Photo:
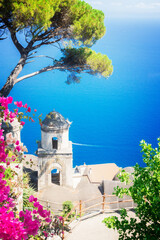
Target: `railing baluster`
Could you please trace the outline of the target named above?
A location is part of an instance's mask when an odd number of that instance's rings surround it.
[[[104,214],[105,206],[105,193],[102,197],[102,211]]]
[[[62,230],[62,240],[64,240],[64,217],[63,219],[62,222],[63,220],[62,225],[63,225]]]
[[[80,200],[79,203],[79,212],[81,218],[82,215],[82,200]]]
[[[49,210],[49,203],[47,199],[47,210]]]
[[[134,204],[133,200],[124,200],[124,199],[119,201],[119,198],[117,197],[117,201],[110,202],[106,202],[108,201],[107,197],[116,197],[115,195],[107,195],[105,194],[101,196],[91,199],[89,199],[85,201],[79,200],[79,203],[73,207],[73,208],[67,215],[63,220],[63,228],[61,236],[63,240],[64,238],[64,226],[70,215],[75,211],[75,219],[79,213],[79,215],[80,219],[82,216],[82,212],[86,212],[86,209],[88,212],[88,209],[95,208],[96,206],[100,206],[100,208],[102,211],[103,214],[105,211],[105,205],[107,205],[107,206],[112,204],[116,204],[117,202],[117,208],[119,209],[120,206],[119,205],[120,202],[124,203],[125,202],[132,202],[132,206],[134,209]],[[46,204],[46,208],[49,209],[52,205],[53,204],[61,204],[57,202],[53,202],[46,200],[42,200],[40,199],[38,200],[44,202],[44,207]],[[99,198],[103,200],[98,203],[94,204],[92,203],[86,208],[83,207],[83,203],[85,204],[87,202],[92,201],[97,199]],[[69,224],[71,221],[68,222],[68,223]],[[51,205],[51,206],[49,205],[50,203]],[[115,210],[117,209],[112,209]]]

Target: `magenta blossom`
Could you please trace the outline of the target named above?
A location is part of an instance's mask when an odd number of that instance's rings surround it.
[[[17,102],[19,101],[13,103],[15,104],[15,105],[20,108],[23,106],[22,101]]]
[[[35,208],[37,208],[32,211],[27,210],[25,211],[20,211],[19,218],[14,217],[17,215],[16,208],[15,200],[11,197],[13,192],[7,184],[7,180],[4,180],[5,176],[5,168],[0,164],[0,239],[5,240],[22,240],[30,239],[31,235],[34,236],[46,236],[48,235],[45,229],[49,229],[49,225],[51,221],[50,216],[50,212],[44,209],[43,208],[34,196],[30,196],[29,201],[32,202]],[[18,153],[22,153],[26,151],[26,147],[19,143],[17,139],[13,137],[11,133],[8,133],[5,140],[3,133],[4,132],[1,128],[2,124],[0,122],[0,163],[5,163],[5,166],[10,164],[10,162],[14,162],[17,159],[22,155]],[[0,96],[0,105],[2,106],[1,113],[1,118],[5,121],[9,122],[13,122],[16,117],[22,126],[25,122],[20,122],[22,114],[18,115],[18,109],[13,112],[9,111],[8,104],[11,104],[13,100],[12,97],[5,98]],[[15,102],[15,105],[19,108],[22,107],[26,108],[28,107],[27,111],[30,112],[31,108],[27,106],[27,103],[23,106],[21,101],[19,102]],[[13,156],[10,156],[10,151],[12,152]],[[16,168],[20,167],[17,163]]]
[[[21,121],[20,125],[24,126],[25,124],[25,122],[23,121]]]
[[[29,112],[31,112],[31,108],[29,106],[27,110]]]
[[[29,106],[26,104],[24,104],[23,107],[26,108]]]

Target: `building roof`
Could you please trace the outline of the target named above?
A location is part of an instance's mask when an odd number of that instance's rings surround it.
[[[118,171],[113,180],[118,181],[119,181],[118,175],[120,174],[121,170],[125,170],[125,172],[129,173],[129,177],[131,181],[132,179],[132,182],[134,178],[132,174],[133,172],[134,174],[134,168],[132,167],[126,167]]]
[[[99,183],[103,181],[104,180],[113,180],[113,179],[119,170],[119,167],[114,163],[106,163],[108,164],[103,164],[87,165],[86,171],[85,169],[83,176],[84,175],[88,175],[90,179],[91,182],[95,183]]]
[[[45,131],[56,130],[62,129],[66,129],[70,126],[70,122],[64,118],[61,114],[55,111],[53,111],[48,114],[47,114],[45,119],[43,120],[41,129]]]

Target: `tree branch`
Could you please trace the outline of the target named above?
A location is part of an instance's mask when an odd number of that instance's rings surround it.
[[[47,42],[41,42],[41,43],[36,45],[32,47],[32,50],[34,50],[42,46],[43,45],[48,45],[53,44],[59,42],[62,38],[62,37],[58,39],[53,41]]]
[[[16,36],[16,33],[10,30],[12,40],[15,46],[21,55],[24,53],[24,48],[19,42]]]
[[[27,59],[34,58],[38,58],[45,57],[53,60],[54,62],[55,60],[55,58],[45,55],[38,55],[36,56],[27,58]]]
[[[64,65],[64,62],[62,66],[62,64],[57,65],[59,64],[57,64],[53,66],[48,66],[41,69],[32,73],[28,74],[16,79],[15,84],[25,79],[41,74],[41,73],[46,72],[53,70],[63,70],[76,71],[76,69],[78,73],[78,69],[88,70],[87,66],[86,69],[84,69],[84,65],[80,66],[81,65],[76,65],[72,66]]]
[[[48,39],[50,37],[51,38],[55,38],[53,37],[60,35],[58,33],[60,32],[61,28],[62,27],[58,27],[55,29],[56,28],[52,28],[48,30],[45,30],[47,31],[40,33],[42,34],[37,35],[37,37],[35,37],[35,40],[38,41],[42,41]]]
[[[65,71],[65,66],[49,66],[45,67],[39,70],[29,74],[23,76],[17,79],[16,80],[15,82],[17,83],[23,80],[37,75],[41,73],[57,69],[64,69]]]

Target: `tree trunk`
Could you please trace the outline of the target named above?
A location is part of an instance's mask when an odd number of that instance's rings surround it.
[[[26,62],[27,56],[27,54],[23,54],[20,59],[18,63],[11,73],[9,77],[8,77],[6,82],[5,84],[0,91],[0,96],[3,97],[1,96],[7,97],[15,84],[16,84],[16,80],[18,76],[22,70]]]

